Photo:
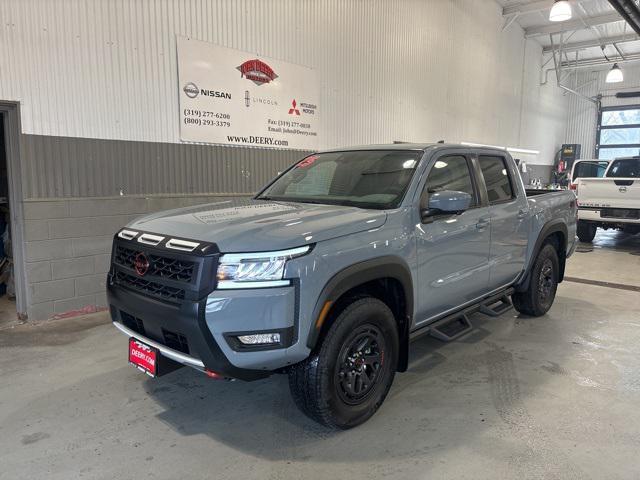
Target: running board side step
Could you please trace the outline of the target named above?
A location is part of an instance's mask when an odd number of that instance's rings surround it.
[[[429,333],[433,337],[445,342],[452,341],[471,331],[473,327],[467,315],[462,314],[452,317],[447,317],[432,324]]]
[[[499,299],[490,303],[485,303],[480,306],[479,312],[488,316],[497,317],[514,307],[511,300],[506,294]]]
[[[497,294],[487,298],[451,314],[447,315],[428,324],[420,327],[410,333],[410,340],[412,341],[424,335],[429,335],[442,341],[448,342],[458,338],[474,329],[468,316],[474,313],[481,313],[493,317],[497,317],[514,307],[509,297],[515,292],[512,287]]]

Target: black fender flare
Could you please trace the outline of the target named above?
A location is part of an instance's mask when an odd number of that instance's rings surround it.
[[[568,232],[566,224],[563,219],[553,219],[544,224],[536,241],[524,273],[521,280],[516,283],[515,290],[519,292],[527,290],[529,286],[532,269],[536,259],[542,247],[545,240],[552,234],[557,233],[561,233],[564,238],[564,243],[559,246],[562,253],[559,258],[560,264],[559,283],[563,281],[564,276],[566,256],[566,251],[568,243]]]
[[[398,370],[405,371],[408,361],[408,340],[414,305],[413,282],[411,271],[407,263],[401,257],[393,256],[385,256],[363,261],[345,268],[334,275],[323,288],[317,300],[311,316],[312,324],[307,339],[307,346],[313,350],[316,346],[322,330],[322,323],[318,324],[318,320],[325,304],[329,301],[333,303],[345,293],[358,286],[371,281],[384,278],[392,278],[396,280],[402,285],[405,294],[406,314],[404,319],[399,319],[401,328],[399,332],[400,344],[400,354]]]

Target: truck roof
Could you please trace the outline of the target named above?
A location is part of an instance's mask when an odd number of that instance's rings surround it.
[[[508,152],[504,149],[492,147],[484,147],[451,143],[395,143],[393,144],[376,144],[370,145],[350,146],[323,150],[319,153],[334,152],[356,151],[379,150],[392,150],[405,151],[409,150],[418,151],[424,151],[430,148],[455,148],[481,150],[494,151],[501,151]]]

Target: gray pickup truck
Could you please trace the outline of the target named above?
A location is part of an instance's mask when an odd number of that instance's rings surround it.
[[[397,371],[407,370],[410,340],[426,333],[449,341],[471,330],[469,315],[475,311],[496,316],[512,306],[525,315],[540,316],[549,311],[575,243],[577,207],[573,192],[526,191],[513,159],[503,150],[442,144],[398,144],[339,149],[310,155],[290,167],[249,200],[221,202],[152,214],[131,223],[115,235],[107,289],[111,315],[115,326],[129,337],[129,362],[153,377],[187,365],[216,378],[254,380],[276,373],[288,373],[290,389],[297,405],[311,418],[332,428],[349,428],[365,422],[382,405]]]

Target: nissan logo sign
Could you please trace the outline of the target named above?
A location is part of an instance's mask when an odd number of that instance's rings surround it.
[[[194,98],[198,96],[199,92],[199,88],[192,82],[188,82],[183,88],[184,93],[190,98]]]
[[[136,256],[134,260],[134,269],[139,276],[144,276],[148,271],[150,266],[150,262],[144,253],[140,252]]]

